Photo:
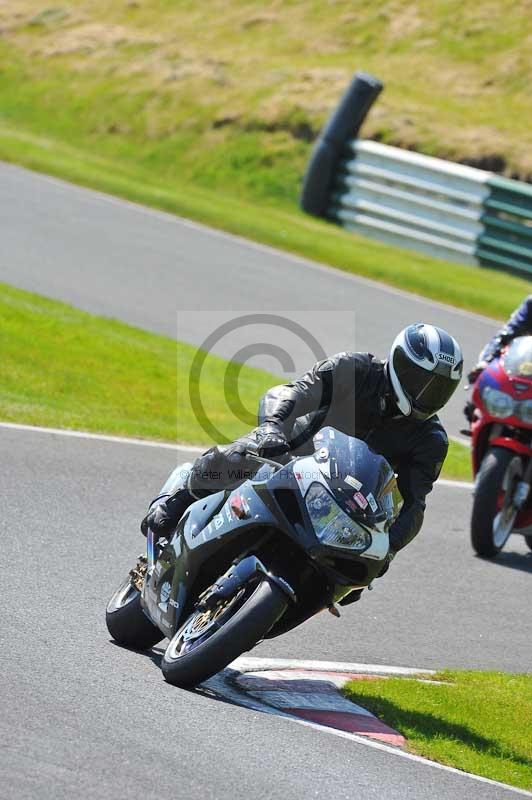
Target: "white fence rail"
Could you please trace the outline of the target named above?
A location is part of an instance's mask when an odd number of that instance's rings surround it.
[[[435,256],[462,262],[477,263],[475,258],[476,242],[483,229],[480,219],[483,212],[483,204],[490,191],[486,183],[488,173],[472,168],[369,141],[356,140],[348,144],[348,157],[339,165],[328,214],[341,222],[347,229],[393,244],[418,249]]]

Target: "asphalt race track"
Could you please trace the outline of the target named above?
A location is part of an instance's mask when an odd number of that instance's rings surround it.
[[[0,428],[1,484],[4,561],[0,738],[1,796],[12,798],[137,797],[267,798],[350,797],[402,800],[503,799],[514,793],[221,701],[200,692],[183,692],[164,683],[159,670],[160,647],[147,655],[124,650],[110,642],[104,619],[106,601],[145,544],[137,528],[147,502],[177,462],[191,457],[168,450]],[[326,312],[356,311],[357,347],[384,354],[395,331],[411,320],[425,318],[454,331],[472,362],[494,323],[238,240],[157,212],[153,212],[7,165],[1,165],[0,196],[4,218],[0,271],[2,281],[167,335],[176,335],[176,309],[213,310],[247,311],[250,296],[258,298],[251,309],[323,309],[317,325],[324,348],[331,352],[353,347]],[[501,557],[490,563],[474,557],[469,542],[470,489],[438,485],[431,496],[423,533],[395,560],[389,574],[338,620],[325,613],[283,638],[259,645],[253,656],[363,662],[432,668],[449,667],[529,671],[532,658],[528,619],[532,557],[523,540],[513,536]],[[202,342],[205,329],[186,314],[181,328],[192,343]],[[461,425],[459,396],[446,418],[453,434]],[[295,360],[309,355],[296,347]]]
[[[438,324],[452,332],[462,344],[467,365],[473,365],[480,350],[496,329],[498,323],[320,266],[183,220],[4,164],[0,166],[0,200],[3,218],[0,281],[66,301],[91,312],[124,320],[145,329],[179,338],[199,345],[215,326],[216,312],[228,312],[229,319],[236,312],[279,311],[290,317],[302,311],[304,327],[311,328],[327,354],[358,348],[385,357],[396,334],[403,326],[419,319]],[[286,331],[267,329],[268,341],[288,348],[299,374],[315,360],[304,343],[296,339],[286,342]],[[451,434],[457,435],[464,422],[461,411],[464,399],[460,390],[442,416]],[[245,329],[237,341],[221,340],[215,351],[229,359],[240,345],[263,339]],[[277,360],[254,363],[280,373]]]
[[[2,515],[0,523],[4,545],[3,618],[0,654],[2,662],[2,714],[0,719],[2,796],[10,799],[123,797],[230,798],[366,798],[402,800],[499,800],[516,796],[513,792],[417,763],[277,718],[231,705],[204,694],[175,689],[163,682],[158,665],[160,647],[146,655],[122,649],[110,642],[104,620],[105,602],[144,544],[137,527],[146,499],[177,460],[172,451],[0,429]],[[468,493],[459,489],[437,488],[423,535],[396,561],[382,585],[336,621],[326,612],[297,632],[258,647],[252,655],[367,661],[428,667],[445,665],[528,670],[531,653],[523,612],[529,592],[531,560],[516,537],[501,560],[491,565],[472,556],[462,522],[468,511]]]

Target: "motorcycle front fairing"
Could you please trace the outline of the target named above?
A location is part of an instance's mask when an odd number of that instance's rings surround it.
[[[275,635],[291,628],[350,593],[355,588],[365,588],[380,572],[389,547],[385,505],[390,505],[395,478],[386,460],[369,449],[365,443],[326,427],[315,438],[316,454],[295,459],[276,471],[269,469],[265,478],[248,480],[232,491],[222,491],[192,504],[180,521],[175,532],[160,554],[143,591],[143,605],[149,616],[167,636],[172,636],[197,602],[199,596],[227,570],[233,561],[247,555],[263,556],[265,566],[294,589],[298,602],[291,603],[270,634]],[[318,539],[304,498],[312,483],[322,483],[342,505],[353,505],[352,497],[366,506],[367,525],[372,535],[371,544],[365,552],[356,552],[347,547],[329,546]],[[372,511],[377,505],[380,522]],[[358,487],[362,487],[367,494],[362,495]],[[328,460],[322,458],[326,448]]]
[[[235,559],[253,551],[272,531],[298,541],[300,545],[316,545],[315,537],[302,527],[296,532],[284,516],[278,505],[271,500],[267,486],[269,481],[248,481],[232,491],[222,491],[192,504],[180,521],[174,533],[159,555],[149,578],[145,583],[142,598],[143,605],[150,618],[168,637],[172,636],[191,610],[202,591],[219,578]]]
[[[200,594],[223,574],[233,561],[247,554],[260,553],[261,547],[268,549],[267,567],[277,569],[280,578],[289,581],[305,582],[305,591],[299,594],[297,608],[291,603],[285,615],[275,626],[279,633],[292,628],[350,592],[353,581],[338,573],[323,557],[323,550],[297,498],[300,494],[291,464],[264,481],[248,481],[232,491],[222,491],[194,503],[188,509],[168,543],[164,546],[144,587],[142,601],[146,613],[167,637],[171,637],[190,613]],[[292,541],[300,557],[296,562],[283,557],[288,539]],[[278,558],[279,538],[286,540]],[[328,574],[329,582],[324,584],[323,573]],[[316,568],[312,568],[312,560],[316,558]]]
[[[506,373],[503,357],[490,363],[478,378],[473,391],[473,399],[476,409],[472,424],[473,446],[472,450],[473,468],[475,475],[479,469],[488,447],[499,446],[513,451],[522,456],[529,457],[531,451],[532,423],[528,417],[525,421],[517,415],[517,409],[525,403],[532,403],[532,381],[530,377],[511,376]],[[511,397],[515,404],[515,411],[510,416],[502,417],[491,414],[486,407],[484,399],[485,393],[490,391],[502,393]]]

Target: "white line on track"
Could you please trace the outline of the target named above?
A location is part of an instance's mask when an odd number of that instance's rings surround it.
[[[0,428],[56,435],[61,436],[107,442],[118,444],[124,444],[164,449],[176,450],[198,454],[205,452],[206,447],[201,448],[183,444],[175,444],[156,441],[92,433],[83,431],[26,425],[22,424],[6,422],[0,422]]]
[[[469,490],[470,491],[474,489],[474,483],[470,482],[447,479],[441,478],[436,481],[435,488],[439,486]]]
[[[324,733],[353,741],[364,746],[383,751],[389,754],[479,782],[498,787],[522,796],[532,798],[532,793],[525,790],[432,761],[387,744],[309,721],[275,708],[261,701],[247,697],[244,690],[237,688],[236,682],[226,672],[236,669],[240,674],[247,671],[282,667],[286,669],[312,665],[312,670],[325,671],[335,668],[342,672],[364,672],[368,674],[409,675],[420,672],[426,674],[433,671],[391,666],[353,664],[338,662],[295,661],[290,660],[250,658],[243,657],[230,664],[228,669],[206,682],[205,686],[234,703],[256,711],[261,711],[278,716],[304,726],[313,728]],[[374,669],[379,670],[378,674],[370,672]]]
[[[324,272],[328,275],[334,274],[345,279],[364,284],[378,290],[422,304],[434,306],[461,317],[475,319],[489,326],[493,330],[499,324],[496,320],[480,314],[455,307],[430,298],[420,296],[380,282],[324,264],[315,262],[298,255],[218,229],[209,227],[204,224],[112,195],[75,184],[71,184],[58,178],[29,170],[15,165],[4,165],[9,168],[31,174],[65,191],[75,190],[88,195],[95,199],[120,207],[129,207],[140,213],[157,218],[168,223],[180,225],[212,237],[224,239],[241,245],[253,250],[266,253],[286,261],[300,264],[308,268]]]
[[[120,444],[166,449],[194,454],[202,454],[208,446],[200,447],[177,443],[175,444],[151,440],[137,439],[133,438],[92,433],[83,431],[27,425],[18,423],[0,422],[0,428],[61,436]],[[473,483],[441,479],[435,485],[470,490],[474,487]]]
[[[300,669],[319,672],[335,672],[380,675],[410,676],[422,674],[435,674],[435,671],[431,669],[355,663],[349,662],[318,661],[312,660],[275,659],[243,656],[238,659],[231,665],[243,672],[269,670]]]
[[[461,444],[467,447],[471,447],[471,439],[464,436],[457,436],[450,434],[448,434],[448,438],[453,441],[459,444]]]

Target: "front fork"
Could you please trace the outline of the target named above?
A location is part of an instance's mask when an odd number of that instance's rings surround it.
[[[512,504],[517,511],[521,511],[525,504],[529,496],[530,492],[532,476],[532,458],[529,459],[526,465],[524,473],[520,481],[518,482],[513,495]]]
[[[147,537],[147,572],[149,576],[153,568],[155,561],[155,536],[152,530],[149,527]]]

